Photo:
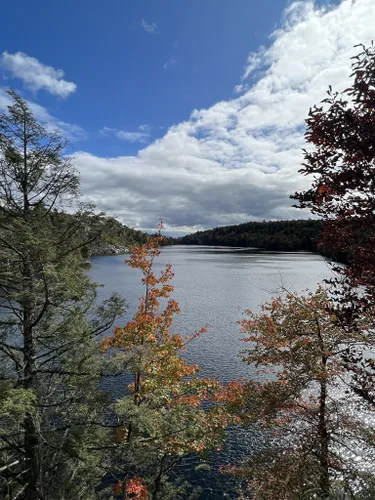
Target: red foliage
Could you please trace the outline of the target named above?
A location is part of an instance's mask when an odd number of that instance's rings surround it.
[[[347,323],[354,321],[363,307],[373,303],[375,296],[375,109],[375,47],[368,48],[362,47],[362,51],[355,59],[353,66],[353,85],[341,94],[335,93],[330,89],[320,108],[316,106],[310,110],[307,125],[306,140],[315,147],[313,151],[305,151],[305,162],[300,172],[305,175],[314,175],[314,180],[310,190],[294,194],[293,198],[299,201],[299,208],[309,208],[313,213],[322,217],[324,221],[320,244],[334,254],[344,256],[348,263],[347,267],[338,267],[337,271],[345,278],[346,290],[340,293],[342,304],[346,305],[343,312]],[[361,285],[365,288],[365,294],[358,298],[353,289]]]
[[[327,97],[320,107],[316,106],[310,110],[307,122],[306,141],[315,148],[305,152],[305,162],[300,172],[305,175],[314,176],[310,190],[295,194],[291,197],[299,201],[299,208],[308,208],[323,219],[323,229],[321,235],[321,246],[340,260],[345,260],[346,266],[334,265],[339,277],[329,280],[336,299],[336,313],[338,318],[345,327],[355,330],[364,312],[372,314],[375,298],[375,46],[367,47],[361,46],[361,51],[354,59],[352,76],[353,84],[341,94],[334,93],[330,87]],[[373,384],[368,378],[375,378],[375,373],[370,369],[361,382],[362,386],[360,390],[369,398],[369,388]],[[355,368],[353,353],[348,352],[346,360],[351,369]]]
[[[144,500],[148,500],[149,496],[149,493],[147,488],[142,481],[142,479],[136,476],[132,477],[134,478],[129,479],[125,482],[119,482],[112,487],[112,492],[117,495],[124,493],[124,487],[126,491],[127,498],[131,499]]]

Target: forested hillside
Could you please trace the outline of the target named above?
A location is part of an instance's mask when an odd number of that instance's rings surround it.
[[[117,253],[121,253],[134,246],[138,246],[147,242],[149,236],[145,233],[139,230],[132,229],[116,220],[115,218],[107,216],[100,216],[89,219],[90,230],[95,230],[99,237],[92,243],[91,251],[93,255],[99,255]]]
[[[125,253],[133,247],[142,245],[147,242],[149,235],[139,230],[132,229],[118,221],[113,217],[102,214],[95,214],[83,212],[79,212],[71,214],[56,211],[51,214],[54,224],[57,228],[64,224],[72,225],[72,226],[71,232],[80,231],[84,228],[84,233],[88,244],[81,248],[82,255],[86,259],[93,255],[107,255]],[[72,224],[73,221],[77,221],[77,218],[80,222],[80,226],[78,223]]]
[[[256,222],[250,222],[237,225],[218,227],[211,230],[201,231],[176,239],[176,244],[191,245],[210,245],[231,246],[252,247],[261,248],[269,250],[294,251],[304,250],[307,251],[317,251],[318,239],[321,226],[320,221],[314,220],[290,220],[288,221]]]

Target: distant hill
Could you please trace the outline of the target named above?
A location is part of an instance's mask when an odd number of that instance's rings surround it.
[[[317,252],[321,222],[317,220],[289,220],[287,221],[252,222],[236,225],[219,227],[209,230],[201,231],[178,238],[174,238],[174,244],[191,245],[210,245],[244,247],[254,247],[269,250],[292,251],[299,251],[303,250],[308,251]],[[326,253],[319,249],[319,253]]]

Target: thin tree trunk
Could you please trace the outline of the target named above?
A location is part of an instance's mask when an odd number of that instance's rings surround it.
[[[24,348],[23,352],[24,356],[24,388],[30,390],[37,389],[36,372],[36,358],[34,333],[32,325],[32,312],[31,297],[33,289],[32,276],[32,268],[27,256],[24,258],[23,273],[23,289],[26,295],[23,301],[23,322],[22,329],[24,344]],[[27,472],[26,476],[27,482],[23,495],[24,500],[42,500],[41,490],[40,492],[41,482],[39,439],[38,432],[35,423],[35,416],[28,412],[24,419],[24,444]],[[27,221],[29,206],[26,190],[24,191],[24,216]]]
[[[40,494],[40,476],[39,449],[39,442],[37,432],[33,418],[31,415],[26,415],[24,422],[25,437],[24,442],[26,463],[28,467],[28,475],[27,473],[28,481],[25,489],[24,496],[25,500],[39,500],[43,497]]]
[[[39,448],[39,438],[33,415],[29,413],[25,416],[24,423],[24,444],[26,464],[28,470],[27,477],[27,484],[24,493],[25,500],[39,500],[42,498],[40,494],[40,471]],[[26,327],[24,331],[24,360],[25,364],[24,375],[24,389],[33,389],[35,385],[35,357],[33,337],[33,333],[31,328]],[[24,314],[25,321],[28,322],[28,314]]]
[[[329,433],[327,428],[326,415],[327,387],[327,380],[326,376],[327,372],[327,357],[325,353],[326,350],[324,340],[322,336],[318,317],[316,318],[316,322],[318,333],[318,338],[321,355],[322,378],[320,382],[319,409],[319,421],[318,425],[319,443],[320,481],[319,479],[321,495],[322,500],[329,498],[330,494],[329,460],[329,448],[330,440]]]
[[[161,486],[161,482],[164,472],[164,463],[166,458],[165,454],[161,459],[159,469],[159,471],[155,479],[153,487],[151,493],[151,499],[156,500],[160,491]]]
[[[326,416],[326,405],[327,393],[326,380],[320,382],[319,414],[319,429],[320,451],[319,455],[320,465],[320,489],[322,498],[329,498],[330,492],[329,467],[329,434],[327,429]]]

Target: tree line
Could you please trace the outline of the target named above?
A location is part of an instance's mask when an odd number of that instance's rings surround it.
[[[309,219],[307,220],[289,220],[254,222],[250,222],[234,225],[217,227],[209,230],[200,231],[177,238],[166,237],[164,245],[197,245],[243,247],[261,249],[271,251],[282,251],[287,252],[306,251],[318,253],[337,262],[347,263],[347,252],[341,248],[337,249],[323,243],[321,232],[324,226],[321,219]]]
[[[331,252],[346,254],[346,266],[334,266],[336,276],[313,291],[297,294],[288,289],[262,306],[261,311],[245,311],[238,323],[243,335],[242,362],[259,367],[258,375],[250,380],[235,380],[225,385],[211,378],[199,378],[199,367],[188,362],[182,354],[196,338],[205,334],[205,325],[185,338],[173,331],[173,319],[180,309],[173,297],[173,270],[170,264],[156,274],[154,265],[164,243],[160,232],[134,248],[126,264],[139,271],[144,292],[134,316],[122,326],[113,327],[126,312],[126,300],[115,294],[102,303],[97,302],[97,288],[83,268],[84,252],[102,234],[104,218],[79,201],[79,179],[60,132],[50,131],[37,122],[26,102],[10,89],[11,105],[0,117],[0,496],[7,500],[110,499],[164,500],[198,498],[199,492],[176,477],[175,469],[187,455],[207,460],[207,452],[222,447],[228,426],[239,426],[244,432],[258,430],[262,438],[261,446],[236,463],[222,465],[221,472],[237,479],[237,498],[257,500],[369,499],[375,498],[375,422],[373,416],[375,399],[374,326],[375,270],[375,183],[375,48],[362,47],[353,65],[353,84],[342,95],[330,91],[322,104],[311,109],[307,122],[306,140],[310,143],[301,172],[312,176],[311,189],[292,195],[299,207],[308,208],[322,219],[318,241]],[[268,245],[279,226],[288,245],[299,227],[299,239],[307,244],[319,224],[313,220],[240,225],[211,231],[206,238],[235,238],[245,234]],[[123,395],[112,400],[102,388],[102,380],[114,376],[123,386]]]
[[[210,230],[201,231],[178,238],[174,240],[174,244],[191,245],[206,245],[261,248],[267,250],[292,251],[298,251],[302,250],[316,252],[318,249],[319,235],[322,223],[318,220],[287,220],[285,221],[274,221],[250,222],[242,224],[218,227]]]

